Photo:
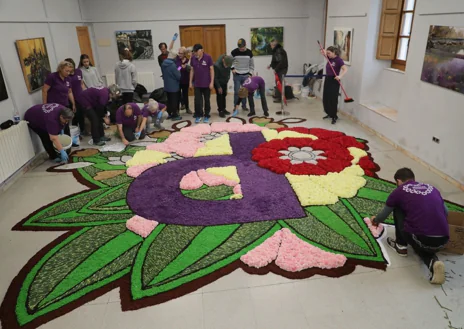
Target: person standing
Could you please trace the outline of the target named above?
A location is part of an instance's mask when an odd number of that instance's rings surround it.
[[[332,119],[332,124],[336,123],[338,119],[338,101],[339,95],[340,83],[339,83],[343,76],[347,73],[348,69],[343,60],[339,56],[341,51],[336,47],[330,46],[332,47],[328,47],[326,51],[322,50],[321,52],[326,55],[329,60],[326,65],[326,75],[324,83],[323,98],[323,105],[326,116],[322,119]]]
[[[191,68],[189,64],[189,60],[187,56],[187,49],[184,47],[179,47],[178,54],[176,58],[176,64],[181,73],[180,86],[180,100],[182,108],[186,110],[187,114],[193,114],[189,107],[189,77]]]
[[[448,210],[440,193],[436,188],[431,185],[418,182],[415,180],[415,176],[412,170],[408,168],[402,168],[397,171],[394,176],[395,181],[398,187],[389,195],[384,208],[378,215],[371,218],[373,225],[376,226],[386,220],[389,215],[393,212],[396,235],[396,239],[387,238],[387,244],[391,248],[400,256],[407,256],[408,252],[407,245],[410,245],[428,268],[430,272],[429,280],[433,284],[443,284],[445,281],[445,265],[437,258],[436,253],[444,248],[449,240],[449,225],[447,220]]]
[[[66,107],[71,103],[73,112],[77,111],[76,110],[76,106],[71,87],[69,76],[74,68],[70,62],[63,61],[59,63],[56,73],[49,74],[45,81],[42,91],[42,98],[43,104],[47,104],[56,103]]]
[[[79,98],[82,93],[86,88],[85,84],[84,84],[82,71],[79,68],[73,68],[70,73],[69,77],[72,93],[75,100],[76,106],[76,112],[72,124],[78,126],[82,135],[87,135],[85,124],[85,118],[82,107],[79,102]],[[75,63],[72,58],[68,58],[64,61],[71,63],[75,67]]]
[[[94,87],[100,87],[104,86],[103,80],[102,79],[96,67],[94,67],[90,60],[89,56],[83,53],[80,57],[79,68],[82,72],[83,80],[87,88]]]
[[[251,50],[246,47],[246,42],[244,38],[239,39],[237,44],[238,48],[234,49],[231,53],[232,57],[234,58],[234,62],[232,66],[232,70],[234,81],[234,105],[237,101],[238,97],[238,91],[244,82],[248,77],[253,75],[254,69],[254,63],[253,54]],[[248,110],[246,107],[246,97],[242,101],[242,109],[246,111]]]
[[[175,60],[177,56],[177,53],[171,50],[168,55],[168,59],[164,60],[161,66],[164,83],[164,89],[167,95],[167,110],[169,114],[170,119],[174,121],[178,121],[182,119],[179,115],[180,91],[180,85],[181,75],[180,71],[177,66]]]
[[[217,104],[220,118],[224,118],[231,113],[226,110],[226,99],[228,86],[227,86],[230,79],[231,66],[234,62],[234,58],[225,54],[220,56],[214,65],[214,85],[216,92]]]
[[[168,54],[171,49],[173,48],[174,44],[174,43],[177,39],[178,35],[178,33],[175,33],[169,46],[169,49],[165,42],[160,43],[158,47],[161,52],[161,53],[158,57],[158,62],[161,68],[163,62],[168,58]]]
[[[272,58],[271,63],[268,67],[268,69],[272,68],[274,70],[282,84],[283,76],[287,74],[288,70],[288,60],[287,53],[277,39],[273,38],[270,43],[272,50]],[[279,90],[278,91],[276,87],[275,94],[276,98],[273,103],[281,103],[282,100],[282,96]],[[285,92],[285,90],[282,91]]]
[[[142,113],[138,105],[134,103],[128,103],[117,109],[116,115],[116,123],[118,128],[118,132],[123,143],[126,145],[135,140],[136,138],[143,139],[145,138],[145,132],[141,124],[143,119]]]
[[[194,87],[195,95],[195,123],[200,123],[202,118],[204,117],[203,122],[208,123],[209,122],[211,106],[210,101],[211,91],[214,87],[214,68],[213,61],[210,55],[206,54],[201,44],[195,44],[193,48],[193,56],[191,60],[190,85],[190,89]]]
[[[134,91],[137,85],[137,71],[135,66],[132,62],[132,55],[130,51],[126,48],[121,56],[121,61],[115,65],[115,76],[116,84],[121,88],[122,94],[122,101],[124,105],[133,101],[134,95]]]
[[[258,76],[252,76],[247,79],[243,84],[243,85],[239,90],[239,97],[235,103],[235,107],[233,115],[234,116],[238,115],[238,110],[240,103],[243,99],[248,97],[250,108],[250,112],[248,115],[249,118],[255,115],[254,97],[254,93],[259,90],[263,112],[265,117],[269,116],[269,110],[267,105],[267,101],[265,95],[265,82],[263,78]]]

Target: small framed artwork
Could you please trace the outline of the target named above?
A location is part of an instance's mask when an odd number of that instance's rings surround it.
[[[342,58],[346,65],[351,65],[352,59],[352,52],[353,36],[354,28],[344,28],[334,27],[334,38],[333,45],[340,49],[340,58]]]

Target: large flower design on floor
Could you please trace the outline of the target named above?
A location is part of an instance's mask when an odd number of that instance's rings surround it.
[[[1,326],[10,329],[25,328],[33,329],[82,305],[115,288],[120,289],[122,310],[131,310],[164,302],[191,292],[239,268],[251,274],[275,273],[293,279],[307,278],[316,274],[336,277],[349,274],[359,265],[380,269],[386,269],[386,261],[376,237],[382,233],[364,219],[378,212],[395,185],[377,178],[375,174],[378,168],[368,154],[367,142],[335,131],[284,127],[293,120],[274,122],[268,118],[252,118],[249,123],[239,122],[204,124],[193,126],[187,121],[183,129],[178,122],[174,130],[153,133],[156,142],[148,141],[124,147],[117,145],[103,151],[90,149],[73,152],[70,163],[49,169],[56,172],[70,172],[89,189],[63,198],[36,211],[15,226],[14,231],[58,230],[67,232],[40,251],[27,263],[11,284],[0,309]],[[462,207],[447,202],[448,209],[463,211]]]

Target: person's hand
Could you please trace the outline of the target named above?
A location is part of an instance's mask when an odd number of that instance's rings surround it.
[[[341,77],[339,76],[335,76],[335,80],[340,81],[341,79]]]
[[[134,135],[136,139],[139,139],[141,135],[141,132],[136,132]]]
[[[378,223],[376,223],[375,220],[376,216],[374,216],[370,218],[372,225],[376,227],[380,224]]]
[[[209,88],[211,90],[215,89],[214,88],[214,84],[212,83],[210,83]]]
[[[72,107],[72,110],[75,114],[76,112],[76,107],[74,104]]]
[[[326,56],[326,51],[323,49],[320,50],[320,51],[322,55]]]
[[[69,158],[69,157],[67,153],[63,148],[60,152],[61,162],[66,163],[68,162]]]
[[[191,89],[195,89],[193,87],[193,85],[190,81],[189,86],[189,88]]]
[[[175,33],[172,39],[174,41],[176,41],[178,36],[178,33]]]
[[[123,139],[122,141],[124,145],[127,145],[125,146],[129,145],[129,141],[127,139]]]
[[[60,135],[63,135],[64,134],[64,130],[63,129],[60,131]]]
[[[271,68],[270,64],[269,66],[268,64],[267,69],[270,70]]]
[[[236,72],[236,69],[232,69],[231,71],[235,76]]]
[[[219,94],[223,94],[223,90],[220,86],[220,88],[218,88],[218,92]]]

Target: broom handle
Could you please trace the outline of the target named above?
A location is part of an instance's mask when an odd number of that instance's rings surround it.
[[[338,76],[335,71],[333,67],[330,63],[330,61],[321,45],[319,41],[317,41],[321,51],[328,62],[335,76]],[[337,80],[345,96],[345,98],[348,98],[348,96],[340,80]]]

